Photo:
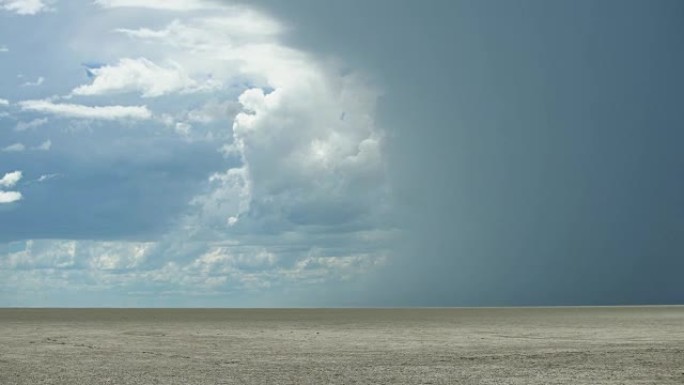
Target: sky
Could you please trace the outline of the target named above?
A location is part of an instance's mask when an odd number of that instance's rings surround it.
[[[684,301],[684,151],[683,85],[684,52],[678,47],[684,34],[684,5],[678,1],[481,1],[345,1],[77,0],[0,0],[0,306],[223,307],[357,306],[492,306],[670,304]]]

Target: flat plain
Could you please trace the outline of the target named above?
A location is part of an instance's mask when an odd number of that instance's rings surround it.
[[[26,384],[86,385],[109,384],[516,384],[684,384],[684,307],[598,307],[590,308],[384,309],[0,309],[0,385]]]

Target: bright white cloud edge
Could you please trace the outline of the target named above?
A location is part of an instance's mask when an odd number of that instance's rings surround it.
[[[87,96],[132,92],[140,92],[143,98],[157,97],[173,93],[189,93],[210,90],[219,87],[217,83],[208,79],[204,81],[198,81],[190,77],[178,63],[170,63],[166,66],[160,66],[145,58],[130,59],[122,57],[116,65],[108,65],[87,70],[94,78],[91,84],[81,85],[72,91],[72,95]]]
[[[22,178],[24,174],[20,171],[14,171],[5,174],[0,180],[0,188],[13,188]],[[8,191],[0,190],[0,204],[7,204],[16,202],[22,199],[23,197],[21,193],[17,191]]]
[[[118,8],[122,7],[139,8],[146,8],[162,10],[179,11],[188,11],[199,10],[216,9],[221,8],[221,5],[211,1],[195,0],[95,0],[95,4],[105,8]]]
[[[5,204],[17,202],[23,198],[22,194],[20,192],[12,191],[4,191],[0,190],[0,204]]]
[[[0,0],[0,8],[20,15],[33,15],[49,10],[48,1],[42,0]]]
[[[22,178],[24,174],[20,171],[14,171],[12,172],[7,173],[1,178],[0,179],[0,187],[10,188],[15,186]]]
[[[142,120],[151,119],[153,116],[150,110],[145,106],[90,106],[75,104],[59,103],[55,103],[48,100],[28,100],[17,103],[24,110],[50,114],[63,117],[89,119],[102,120],[114,120],[123,119]]]

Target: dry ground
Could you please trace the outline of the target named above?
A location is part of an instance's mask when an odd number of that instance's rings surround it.
[[[92,385],[99,384],[489,384],[684,384],[684,307],[632,307],[625,308],[454,309],[220,310],[92,310],[0,309],[0,385],[26,384]]]

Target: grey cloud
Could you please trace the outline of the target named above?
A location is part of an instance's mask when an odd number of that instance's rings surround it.
[[[22,152],[27,148],[21,143],[15,143],[2,148],[3,153],[4,152]]]
[[[388,128],[387,154],[394,199],[394,220],[404,228],[383,272],[354,294],[329,292],[323,303],[331,298],[359,305],[412,305],[425,306],[656,303],[681,303],[684,290],[676,272],[682,270],[682,244],[674,234],[682,224],[682,179],[677,174],[681,160],[681,117],[677,103],[684,55],[674,50],[682,5],[672,1],[651,7],[637,1],[552,3],[535,1],[522,8],[507,2],[434,1],[428,7],[419,2],[361,1],[322,3],[294,0],[286,5],[277,1],[261,0],[253,3],[292,22],[300,32],[287,37],[295,47],[344,58],[347,64],[367,69],[384,88],[377,117],[378,124]],[[633,29],[633,21],[639,20],[640,29]]]
[[[37,118],[27,122],[21,121],[17,123],[15,127],[15,131],[23,131],[40,127],[48,123],[48,119],[46,118]]]

